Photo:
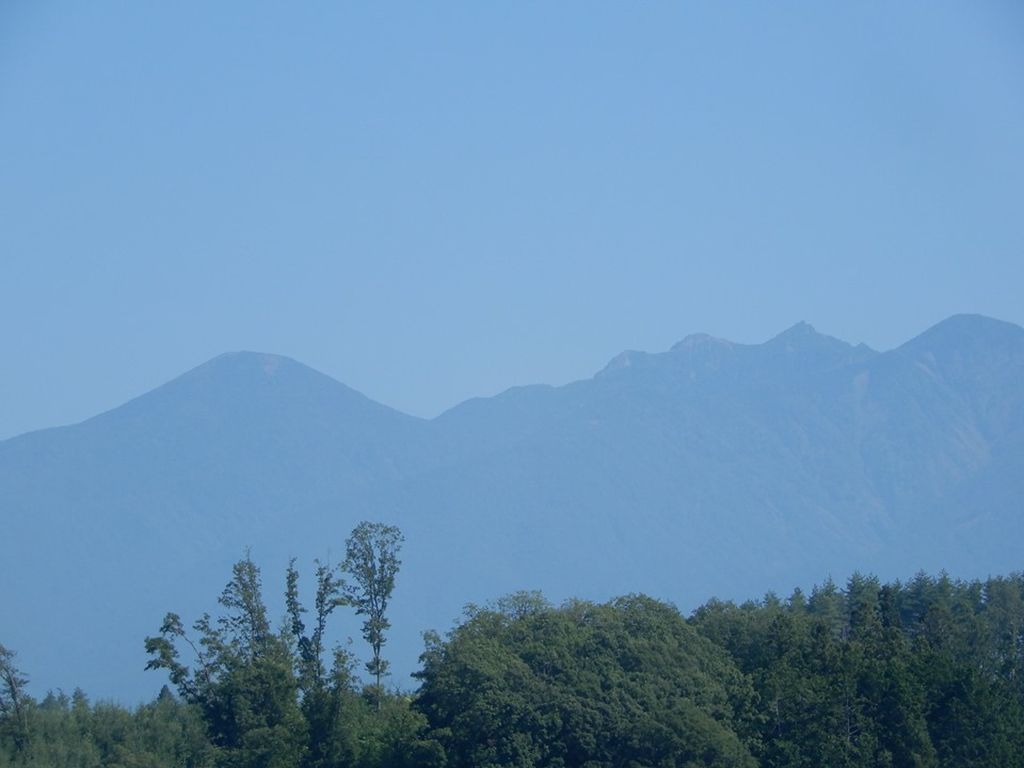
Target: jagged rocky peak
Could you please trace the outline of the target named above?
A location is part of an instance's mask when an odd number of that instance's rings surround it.
[[[732,342],[703,333],[689,335],[671,347],[669,351],[662,353],[653,353],[631,350],[624,351],[616,356],[596,375],[600,376],[637,368],[658,367],[666,363],[673,364],[680,359],[693,358],[702,358],[708,356],[717,357],[720,353],[731,351],[735,345]]]
[[[877,354],[873,349],[863,344],[853,345],[843,340],[821,333],[808,323],[801,321],[761,345],[760,349],[774,357],[783,357],[801,361],[801,365],[809,365],[831,367],[835,365],[867,360]]]

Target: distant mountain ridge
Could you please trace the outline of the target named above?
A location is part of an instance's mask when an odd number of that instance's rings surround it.
[[[0,561],[0,580],[11,598],[0,618],[0,641],[14,649],[39,686],[82,686],[93,693],[132,697],[159,684],[143,675],[141,642],[168,609],[193,617],[211,606],[235,559],[250,545],[270,596],[278,595],[289,555],[308,569],[314,557],[338,559],[349,531],[362,518],[398,523],[408,537],[395,600],[391,652],[398,673],[412,671],[420,629],[445,627],[467,601],[480,601],[515,589],[542,588],[556,600],[574,594],[595,599],[640,590],[688,607],[713,595],[743,599],[766,583],[782,591],[861,568],[891,578],[944,567],[963,577],[1018,570],[1024,530],[1024,328],[982,316],[958,314],[887,353],[848,344],[800,323],[762,344],[738,344],[697,333],[661,353],[622,352],[591,378],[559,387],[527,386],[464,402],[430,421],[401,414],[288,357],[246,352],[221,355],[137,399],[76,425],[35,432],[0,442],[0,511],[10,549]],[[357,623],[345,619],[338,631],[358,637]]]

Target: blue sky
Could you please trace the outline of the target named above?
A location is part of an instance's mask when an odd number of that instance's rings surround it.
[[[72,3],[5,0],[0,15],[0,437],[78,420],[118,404],[225,350],[251,349],[293,356],[396,408],[429,417],[464,399],[528,382],[560,383],[590,375],[623,348],[662,350],[692,331],[757,343],[801,319],[827,333],[885,350],[955,312],[977,312],[1024,324],[1024,7],[1019,2],[453,3]]]

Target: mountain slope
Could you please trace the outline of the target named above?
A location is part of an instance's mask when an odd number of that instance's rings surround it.
[[[414,667],[420,629],[444,627],[468,600],[480,601],[514,589],[541,588],[557,599],[575,594],[596,599],[641,590],[688,606],[712,596],[748,597],[766,585],[781,591],[860,568],[891,578],[948,566],[964,577],[1018,569],[1024,468],[1024,328],[977,316],[955,316],[888,353],[848,344],[799,324],[761,345],[742,345],[703,335],[690,336],[664,353],[623,352],[591,379],[559,387],[523,387],[461,404],[431,422],[405,417],[290,359],[252,353],[221,356],[127,405],[75,426],[34,433],[0,443],[0,493],[5,529],[18,546],[0,562],[0,577],[12,596],[0,632],[42,686],[79,684],[94,693],[132,695],[161,682],[142,675],[141,641],[171,609],[190,616],[209,608],[244,546],[252,546],[277,611],[288,556],[340,558],[347,533],[362,518],[398,522],[408,537],[394,605],[392,655],[399,678]],[[339,617],[338,634],[359,636],[354,617]]]
[[[252,545],[258,554],[276,556],[275,568],[290,551],[300,555],[303,545],[339,514],[350,520],[365,503],[368,486],[398,480],[409,467],[429,464],[425,422],[387,409],[326,376],[286,358],[250,353],[223,355],[121,407],[77,425],[33,433],[0,443],[0,488],[5,532],[19,546],[0,566],[8,597],[1,631],[41,683],[68,686],[79,684],[96,693],[138,690],[144,663],[140,639],[154,630],[165,610],[207,609],[243,548]],[[88,632],[68,632],[71,627],[90,627]]]

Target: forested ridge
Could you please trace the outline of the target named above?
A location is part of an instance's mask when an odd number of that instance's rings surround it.
[[[894,349],[879,353],[797,325],[760,344],[741,344],[697,333],[660,353],[626,352],[588,378],[558,386],[515,387],[499,395],[469,400],[430,420],[402,414],[293,359],[259,353],[223,354],[124,405],[81,423],[0,441],[0,496],[9,547],[0,558],[0,577],[7,599],[0,640],[17,649],[40,691],[76,682],[96,698],[152,696],[152,679],[139,675],[139,639],[152,633],[164,610],[206,610],[245,542],[257,553],[278,598],[280,573],[292,554],[327,557],[362,517],[400,524],[417,571],[404,581],[392,611],[388,650],[394,676],[405,681],[418,667],[421,628],[446,628],[465,602],[482,602],[523,588],[540,589],[559,598],[647,592],[691,608],[712,596],[738,600],[860,570],[904,579],[919,570],[974,576],[1018,571],[1024,530],[1019,501],[1024,494],[1024,328],[985,317],[959,315],[947,319]],[[91,663],[80,665],[70,626],[90,626]],[[95,622],[113,604],[121,614],[117,621]],[[143,590],[124,573],[150,574]],[[43,561],[62,563],[62,569],[38,568]]]
[[[136,767],[179,766],[269,766],[285,768],[447,766],[1024,766],[1024,574],[970,581],[919,574],[904,584],[856,574],[840,587],[830,581],[783,599],[773,594],[742,604],[711,600],[686,617],[671,605],[637,594],[600,604],[579,600],[551,606],[539,593],[518,593],[484,606],[468,606],[462,620],[444,636],[427,632],[416,691],[396,692],[377,682],[386,672],[387,601],[397,568],[398,531],[378,526],[349,541],[348,557],[340,570],[316,564],[314,601],[308,610],[299,599],[300,575],[293,564],[285,578],[287,615],[275,630],[263,601],[261,571],[248,556],[237,564],[221,597],[221,615],[200,617],[189,629],[173,612],[147,643],[153,674],[167,674],[168,684],[151,703],[132,708],[57,691],[37,700],[24,691],[30,671],[20,671],[14,651],[0,646],[0,766]],[[335,609],[354,609],[363,617],[368,653],[324,646],[326,624]]]

